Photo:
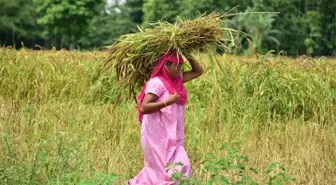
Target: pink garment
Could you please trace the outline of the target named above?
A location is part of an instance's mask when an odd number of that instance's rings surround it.
[[[171,185],[178,184],[178,182],[174,182],[169,180],[173,171],[172,169],[166,168],[167,164],[180,162],[185,165],[176,167],[177,171],[184,174],[185,176],[190,177],[192,171],[190,162],[184,147],[184,122],[185,104],[173,104],[162,109],[154,113],[143,115],[141,130],[141,146],[144,153],[144,167],[136,177],[128,181],[128,185]],[[148,81],[145,90],[145,94],[152,93],[159,97],[157,101],[162,101],[169,97],[171,94],[168,90],[163,82],[162,82],[160,77],[154,77]]]
[[[183,83],[183,78],[182,74],[177,78],[170,78],[168,73],[164,67],[167,61],[169,61],[175,63],[183,63],[183,59],[178,53],[174,52],[171,52],[167,54],[162,56],[158,61],[155,67],[152,71],[151,75],[148,81],[155,77],[159,77],[168,91],[173,95],[176,91],[179,95],[180,97],[179,99],[179,103],[177,103],[183,105],[186,103],[187,99],[187,93]],[[142,104],[145,94],[146,84],[145,84],[138,97],[138,109],[139,121],[141,125],[143,115],[140,111],[140,105]]]

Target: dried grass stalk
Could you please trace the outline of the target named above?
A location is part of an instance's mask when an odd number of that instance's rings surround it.
[[[117,75],[118,81],[124,84],[130,88],[130,93],[133,94],[135,86],[141,86],[146,82],[149,77],[151,72],[160,56],[170,51],[176,51],[183,55],[183,53],[188,53],[198,51],[203,51],[215,47],[219,47],[224,49],[228,49],[228,43],[233,44],[235,39],[239,32],[233,29],[221,27],[225,20],[224,16],[216,12],[207,15],[203,15],[193,20],[179,20],[174,24],[163,22],[158,22],[150,25],[153,27],[143,30],[139,28],[139,32],[121,36],[118,42],[110,47],[110,55],[104,66],[105,69],[109,68],[114,65]]]

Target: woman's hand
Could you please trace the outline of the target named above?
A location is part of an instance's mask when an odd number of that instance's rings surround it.
[[[168,97],[165,101],[167,105],[171,105],[172,104],[180,102],[179,101],[179,95],[175,92],[174,94]]]
[[[145,95],[143,102],[141,105],[139,110],[144,114],[150,114],[156,112],[165,107],[171,105],[175,103],[178,103],[179,99],[179,95],[176,93],[175,93],[167,98],[167,99],[163,101],[157,102],[158,97],[155,95],[151,93],[149,93]]]
[[[197,78],[203,74],[203,69],[200,64],[192,55],[188,54],[184,54],[184,55],[189,62],[192,68],[191,70],[183,73],[183,81],[184,83],[192,80],[196,78]]]

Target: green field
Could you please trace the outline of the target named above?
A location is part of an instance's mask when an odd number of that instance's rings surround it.
[[[117,83],[113,71],[102,73],[100,69],[107,54],[106,52],[33,51],[23,49],[19,51],[0,48],[0,184],[125,184],[126,180],[136,175],[143,166],[143,162],[139,139],[140,129],[137,119],[135,103],[126,99],[128,91]],[[294,59],[275,55],[242,57],[234,56],[218,56],[211,58],[207,55],[195,55],[204,66],[205,72],[200,78],[187,84],[187,88],[189,96],[185,123],[186,139],[185,146],[193,166],[193,178],[205,182],[211,179],[211,170],[206,170],[207,166],[199,157],[203,154],[211,152],[223,158],[237,149],[238,154],[249,157],[243,165],[257,169],[259,173],[255,174],[246,170],[246,174],[260,184],[265,184],[271,174],[265,175],[264,171],[274,162],[282,164],[285,168],[288,176],[296,178],[296,181],[288,184],[322,184],[329,185],[336,184],[336,72],[336,59],[302,57]],[[219,174],[227,177],[233,181],[239,181],[240,176],[235,171],[223,170]],[[226,144],[232,149],[221,151],[220,147]],[[124,93],[116,104],[118,93]],[[234,163],[238,160],[231,156],[230,160]]]

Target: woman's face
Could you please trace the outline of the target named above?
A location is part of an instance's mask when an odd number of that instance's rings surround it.
[[[175,63],[167,61],[167,64],[166,62],[165,67],[170,77],[175,78],[177,78],[180,73],[182,73],[182,69],[183,65],[182,63]]]

